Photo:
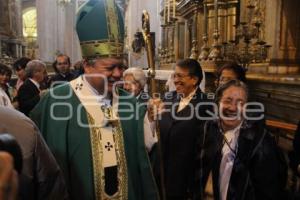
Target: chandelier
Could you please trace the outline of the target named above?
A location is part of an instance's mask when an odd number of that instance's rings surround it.
[[[230,41],[223,44],[223,55],[225,59],[234,60],[238,62],[246,69],[247,69],[250,63],[262,63],[267,61],[268,55],[268,51],[271,46],[266,43],[261,36],[262,19],[260,11],[257,6],[249,1],[247,6],[248,12],[248,17],[247,22],[240,22],[236,27],[236,41]]]
[[[258,4],[259,4],[259,1],[248,1],[247,6],[247,11],[248,15],[245,20],[240,22],[239,24],[235,26],[236,30],[236,34],[235,39],[227,41],[220,43],[218,42],[219,38],[218,20],[216,16],[218,16],[218,0],[214,0],[215,18],[215,25],[213,37],[214,38],[214,42],[211,49],[207,46],[207,27],[205,27],[205,31],[203,39],[204,46],[201,49],[201,54],[200,52],[199,60],[203,61],[208,60],[212,60],[235,61],[242,65],[246,70],[251,63],[262,63],[267,61],[268,57],[268,51],[271,46],[267,44],[264,40],[262,36],[261,31],[263,24],[262,14]],[[207,10],[206,0],[203,4],[205,18],[207,18]]]

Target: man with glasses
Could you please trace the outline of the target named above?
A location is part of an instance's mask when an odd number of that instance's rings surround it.
[[[186,59],[177,62],[174,74],[174,80],[176,91],[166,94],[163,103],[164,111],[161,115],[159,121],[161,140],[162,157],[164,173],[164,186],[166,193],[166,199],[173,200],[200,199],[201,187],[199,178],[197,178],[197,173],[200,169],[200,147],[198,144],[203,129],[204,120],[207,115],[206,111],[210,108],[205,105],[201,105],[201,103],[208,101],[207,96],[200,91],[199,84],[202,79],[202,70],[200,65],[196,60],[190,59]],[[161,187],[161,177],[160,164],[159,161],[154,164],[154,172],[158,183]],[[156,102],[156,100],[150,100],[150,107],[148,111],[148,115],[151,122],[153,118],[152,109]],[[152,155],[159,154],[157,153],[157,143],[152,150]]]
[[[71,81],[75,78],[75,74],[74,74],[70,71],[71,63],[69,56],[62,54],[61,54],[57,56],[55,61],[53,64],[53,68],[55,72],[55,74],[49,81],[49,85],[50,87],[54,87],[63,83],[63,82],[67,82]]]
[[[118,8],[113,1],[107,0],[98,1],[90,0],[80,8],[77,21],[77,32],[80,40],[82,52],[84,59],[83,65],[85,73],[69,83],[53,88],[41,101],[32,113],[32,117],[39,127],[49,147],[63,171],[70,195],[70,199],[77,200],[109,199],[122,200],[154,200],[159,199],[154,179],[151,172],[151,167],[148,159],[143,137],[143,118],[145,109],[139,109],[137,100],[125,91],[116,86],[121,79],[125,67],[122,60],[124,30],[123,19]]]

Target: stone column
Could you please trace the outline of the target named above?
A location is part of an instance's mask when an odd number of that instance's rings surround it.
[[[36,2],[37,10],[37,25],[38,39],[37,39],[39,47],[39,51],[40,59],[44,61],[52,62],[54,58],[55,52],[57,48],[57,31],[58,27],[57,10],[57,5],[56,1],[50,0],[44,0],[42,1],[38,1]]]
[[[64,34],[63,36],[64,40],[63,45],[64,43],[64,53],[65,53],[71,57],[72,64],[73,63],[74,63],[80,60],[81,60],[81,52],[80,45],[76,30],[76,12],[78,9],[77,2],[77,1],[70,4],[67,4],[64,9],[65,9],[64,18],[65,18],[64,25]]]
[[[75,18],[76,17],[77,1],[73,1],[70,3],[65,5],[61,5],[55,0],[39,0],[36,2],[37,6],[37,19],[38,39],[39,51],[40,59],[47,62],[53,62],[53,61],[57,52],[68,54],[73,62],[81,59],[79,44],[75,28],[76,21]]]

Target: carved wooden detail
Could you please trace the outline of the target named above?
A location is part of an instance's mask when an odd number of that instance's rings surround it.
[[[283,59],[295,60],[295,59],[299,58],[300,54],[300,17],[299,13],[300,1],[296,0],[285,0],[283,1],[282,2],[281,13],[280,34],[280,44],[279,42],[280,50],[279,48],[280,54],[280,58]]]
[[[292,123],[297,124],[300,119],[299,112],[300,114],[300,96],[299,83],[295,82],[296,83],[280,83],[260,81],[254,80],[249,80],[248,83],[250,90],[250,94],[251,98],[255,100],[264,104],[266,112],[267,118],[275,119]]]
[[[9,20],[10,22],[9,14],[8,9],[9,11],[9,1],[0,1],[0,11],[1,15],[0,22],[0,35],[4,35],[9,36],[10,32],[10,27]]]
[[[0,1],[0,11],[1,15],[0,22],[0,62],[9,65],[13,62],[13,59],[21,57],[24,51],[24,46],[22,43],[22,26],[21,5],[21,1],[17,0],[6,0],[4,1]]]

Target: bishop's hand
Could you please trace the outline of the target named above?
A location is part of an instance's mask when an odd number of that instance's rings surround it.
[[[147,111],[149,121],[152,122],[156,120],[160,119],[160,115],[164,112],[164,108],[165,108],[164,104],[162,100],[158,98],[152,98],[154,99],[150,99],[148,103],[148,113]]]

